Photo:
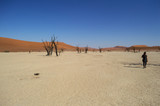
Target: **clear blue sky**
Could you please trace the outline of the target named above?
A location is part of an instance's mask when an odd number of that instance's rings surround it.
[[[54,34],[58,37],[58,40],[67,43],[67,44],[83,46],[89,45],[91,47],[108,47],[120,45],[125,46],[129,46],[137,44],[145,44],[151,46],[160,45],[160,0],[18,0],[0,0],[0,37],[5,37],[18,39],[22,40],[33,41],[41,42],[41,40],[49,40],[48,38]]]

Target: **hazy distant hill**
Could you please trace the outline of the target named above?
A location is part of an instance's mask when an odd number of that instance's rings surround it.
[[[134,45],[130,47],[127,49],[134,50],[135,49],[136,50],[149,51],[160,51],[160,46],[154,46],[150,47],[146,45]]]
[[[133,47],[149,47],[146,45],[132,45],[134,46],[130,46]]]
[[[103,50],[104,50],[107,51],[105,50],[110,51],[123,51],[128,47],[120,46],[117,46],[113,47],[103,48]]]
[[[41,42],[32,42],[19,40],[13,39],[8,38],[0,37],[0,52],[6,51],[15,52],[19,52],[34,51],[45,51],[45,49],[43,47],[43,43]],[[64,43],[63,42],[59,42],[58,45],[58,49],[61,49],[62,48],[66,50],[75,50],[75,47]]]

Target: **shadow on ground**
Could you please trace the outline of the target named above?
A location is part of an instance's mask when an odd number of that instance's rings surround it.
[[[123,63],[124,65],[124,67],[133,68],[143,68],[143,67],[142,63]],[[160,64],[154,64],[150,63],[146,65],[150,67],[151,66],[160,66]]]

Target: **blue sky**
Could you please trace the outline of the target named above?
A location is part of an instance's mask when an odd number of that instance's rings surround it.
[[[68,44],[74,45],[84,46],[88,45],[91,47],[110,47],[119,45],[124,46],[129,46],[137,44],[140,45],[144,44],[149,46],[160,45],[160,0],[0,0],[0,37],[5,37],[23,40],[30,41],[34,41],[41,42],[41,40],[49,40],[49,37],[54,34],[58,37],[58,41],[64,42]]]

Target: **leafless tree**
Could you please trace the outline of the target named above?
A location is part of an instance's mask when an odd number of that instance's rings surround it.
[[[140,47],[139,49],[139,53],[141,51]]]
[[[76,50],[79,54],[80,53],[80,49],[78,45],[76,48]]]
[[[87,53],[88,49],[88,44],[85,48],[85,53]]]
[[[134,54],[136,52],[136,48],[134,46],[133,48]]]
[[[56,43],[56,39],[58,39],[54,36],[52,37],[51,38],[51,42],[53,43],[55,50],[56,56],[58,56],[58,49],[57,44],[58,46],[58,40]],[[52,51],[53,51],[53,50],[52,49]]]
[[[62,51],[61,50],[57,51],[59,52],[59,57]]]
[[[102,48],[99,47],[99,52],[101,53],[102,52]]]
[[[54,35],[52,38],[51,36],[51,41],[49,42],[45,41],[45,43],[43,40],[43,44],[45,49],[47,53],[47,56],[52,55],[53,51],[54,48],[55,50],[56,56],[58,56],[58,49],[57,44],[58,46],[58,40],[56,43],[56,37]]]
[[[79,52],[81,53],[82,50],[80,48]]]
[[[129,52],[131,50],[128,48],[126,48],[126,51]]]
[[[61,52],[65,51],[63,50],[65,49],[61,48]]]
[[[95,52],[95,49],[93,49],[93,52]]]
[[[45,49],[47,53],[47,56],[52,55],[53,48],[53,44],[52,46],[51,42],[43,41],[43,44]]]

